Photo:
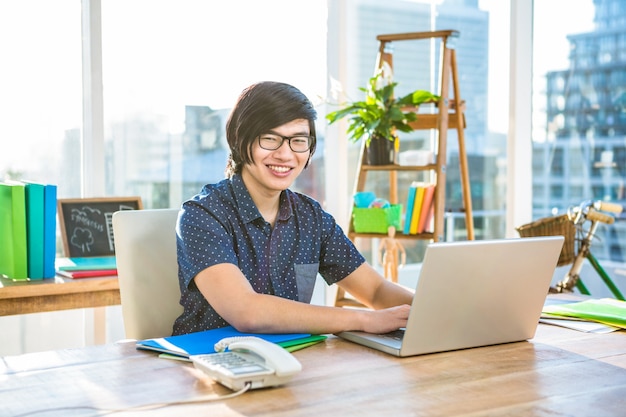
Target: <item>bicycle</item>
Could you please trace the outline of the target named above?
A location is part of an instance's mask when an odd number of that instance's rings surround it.
[[[516,228],[521,237],[562,235],[566,238],[557,266],[562,266],[572,263],[571,267],[563,279],[550,289],[550,293],[572,292],[575,287],[581,294],[590,295],[589,291],[581,279],[580,273],[586,258],[604,283],[614,295],[616,299],[625,300],[624,296],[617,287],[591,251],[591,247],[597,228],[600,223],[609,225],[614,223],[615,217],[609,213],[617,215],[621,213],[623,209],[622,205],[600,201],[584,201],[580,205],[568,208],[567,214],[545,218],[536,221]],[[589,221],[588,229],[584,228]]]

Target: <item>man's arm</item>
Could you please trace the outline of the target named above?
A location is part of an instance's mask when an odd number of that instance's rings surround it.
[[[412,293],[403,287],[385,279],[372,267],[368,263],[363,263],[359,268],[338,283],[341,288],[348,292],[360,302],[374,309],[382,309],[405,304],[411,305],[413,297]]]
[[[373,305],[385,305],[390,308],[374,311],[314,305],[290,300],[275,296],[256,293],[240,270],[234,264],[218,264],[202,271],[194,278],[197,286],[209,303],[227,322],[240,331],[258,333],[305,333],[320,334],[335,333],[347,330],[361,330],[376,333],[382,333],[405,327],[410,307],[399,302],[393,305],[392,299],[405,300],[410,305],[410,293],[405,296],[400,286],[398,292],[393,288],[387,288],[387,281],[381,278],[383,286],[374,291],[369,290],[358,291],[357,287],[367,285],[374,278],[369,276],[369,271],[365,270],[357,274],[364,266],[359,267],[354,273],[342,280],[342,284],[347,279],[354,284],[345,288],[355,287],[355,296],[362,296],[366,293],[374,300]]]

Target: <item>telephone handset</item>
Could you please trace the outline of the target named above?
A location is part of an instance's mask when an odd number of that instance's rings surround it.
[[[217,353],[210,354],[192,355],[190,358],[196,368],[201,370],[218,382],[233,390],[241,390],[249,383],[251,389],[281,385],[287,382],[302,369],[300,362],[292,355],[283,348],[276,344],[257,337],[235,337],[223,339],[214,346]],[[227,347],[229,351],[224,351]]]

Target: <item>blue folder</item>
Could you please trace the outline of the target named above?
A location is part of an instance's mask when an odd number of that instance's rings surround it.
[[[255,336],[266,340],[278,344],[300,340],[304,343],[310,340],[311,334],[290,333],[288,334],[268,334],[246,333],[239,332],[231,326],[226,327],[181,335],[160,338],[156,338],[143,340],[136,342],[136,348],[143,350],[150,350],[185,357],[192,355],[215,353],[214,345],[224,338],[231,337],[236,337]]]

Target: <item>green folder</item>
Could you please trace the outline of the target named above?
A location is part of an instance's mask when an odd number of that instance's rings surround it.
[[[543,313],[559,316],[570,317],[597,322],[621,328],[626,328],[626,302],[619,300],[607,298],[601,299],[592,299],[573,303],[549,305],[543,308]]]
[[[28,280],[27,251],[26,207],[25,188],[24,184],[12,183],[0,183],[0,240],[2,248],[0,251],[0,275],[17,280]]]
[[[312,335],[307,337],[302,338],[288,341],[280,342],[276,343],[288,351],[293,352],[314,345],[323,341],[328,337],[324,335]]]

